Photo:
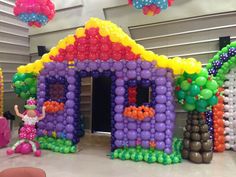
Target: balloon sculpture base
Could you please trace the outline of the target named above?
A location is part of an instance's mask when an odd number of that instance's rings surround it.
[[[24,142],[17,146],[15,150],[11,149],[8,149],[6,153],[8,154],[6,155],[11,155],[15,153],[18,153],[24,155],[28,154],[33,153],[33,149],[31,144],[28,142]],[[39,149],[40,146],[39,143],[35,142],[36,147],[37,149],[34,153],[34,154],[36,157],[40,157],[41,155],[41,151]]]
[[[45,136],[41,136],[43,137],[38,137],[37,140],[39,142],[40,146],[41,149],[50,150],[54,151],[52,152],[57,152],[65,154],[71,153],[75,153],[77,150],[77,149],[76,145],[73,145],[72,141],[60,138],[56,138]]]
[[[153,148],[145,149],[140,146],[123,148],[116,149],[111,155],[112,160],[113,159],[130,160],[137,162],[142,161],[144,161],[148,163],[158,163],[166,165],[174,164],[182,162],[181,150],[182,144],[182,140],[175,138],[172,145],[173,149],[173,150],[172,154],[166,154],[165,152],[157,150]]]

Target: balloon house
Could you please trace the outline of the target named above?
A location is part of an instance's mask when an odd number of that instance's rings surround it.
[[[231,60],[224,54],[224,63],[220,63],[223,51],[209,63],[208,70],[202,68],[201,63],[192,58],[183,59],[178,57],[170,59],[163,55],[158,55],[146,50],[129,37],[121,28],[111,22],[95,18],[91,18],[86,24],[84,28],[78,28],[74,34],[70,35],[59,41],[57,45],[51,49],[49,53],[43,55],[41,59],[27,65],[18,67],[17,72],[13,79],[15,91],[20,97],[26,100],[31,97],[37,98],[37,106],[40,111],[44,105],[46,109],[46,118],[39,122],[37,128],[37,138],[41,148],[63,153],[71,153],[76,152],[76,146],[79,142],[79,136],[81,132],[80,107],[81,79],[85,77],[106,77],[112,80],[111,93],[111,158],[116,159],[139,161],[144,161],[151,163],[173,164],[181,162],[182,156],[198,163],[210,163],[212,156],[212,139],[217,138],[216,147],[221,150],[222,130],[216,129],[223,125],[222,110],[222,99],[220,85],[222,87],[221,76],[229,71],[227,65]],[[175,110],[175,98],[189,114],[183,141],[173,137],[176,115]],[[137,89],[140,85],[150,90],[150,102],[137,105]],[[227,101],[233,104],[234,96],[231,97],[233,87],[230,81]],[[214,111],[218,114],[213,123]],[[228,116],[230,121],[231,111],[230,106]],[[212,123],[221,125],[214,128]],[[229,73],[228,77],[234,81],[233,77]],[[235,51],[230,48],[231,54]],[[229,135],[232,130],[229,128]]]

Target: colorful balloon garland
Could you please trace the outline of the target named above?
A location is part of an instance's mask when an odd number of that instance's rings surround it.
[[[199,74],[189,74],[185,73],[181,76],[178,77],[176,81],[176,94],[179,102],[183,107],[186,111],[191,111],[196,110],[200,112],[204,112],[208,110],[218,102],[218,99],[216,95],[218,87],[218,85],[214,78],[209,76],[207,70],[203,68]]]
[[[16,0],[16,1],[14,9],[14,14],[22,21],[26,23],[30,26],[34,26],[39,28],[44,25],[45,25],[51,20],[52,20],[55,14],[55,8],[53,3],[49,0]]]
[[[129,5],[135,7],[137,9],[142,9],[144,15],[153,16],[158,14],[163,10],[165,10],[174,3],[174,0],[143,0],[128,0]]]

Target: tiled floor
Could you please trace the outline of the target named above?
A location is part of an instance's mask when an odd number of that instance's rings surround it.
[[[175,165],[165,166],[158,164],[149,164],[141,162],[136,163],[131,161],[112,160],[107,156],[109,153],[109,138],[103,137],[94,138],[90,136],[86,136],[86,139],[83,139],[79,147],[79,152],[75,154],[68,154],[66,155],[55,153],[48,151],[43,151],[43,157],[37,158],[32,155],[14,155],[10,157],[5,155],[5,149],[0,149],[0,170],[12,167],[29,166],[38,167],[43,169],[47,172],[47,177],[158,177],[208,177],[231,177],[236,176],[236,152],[229,151],[221,154],[214,154],[214,158],[211,164],[205,165],[198,165],[185,161],[183,163]]]

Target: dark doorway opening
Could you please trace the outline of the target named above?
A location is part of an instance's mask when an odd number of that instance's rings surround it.
[[[111,86],[112,82],[111,78],[107,77],[100,77],[96,78],[93,78],[93,91],[92,104],[92,132],[111,132]]]

